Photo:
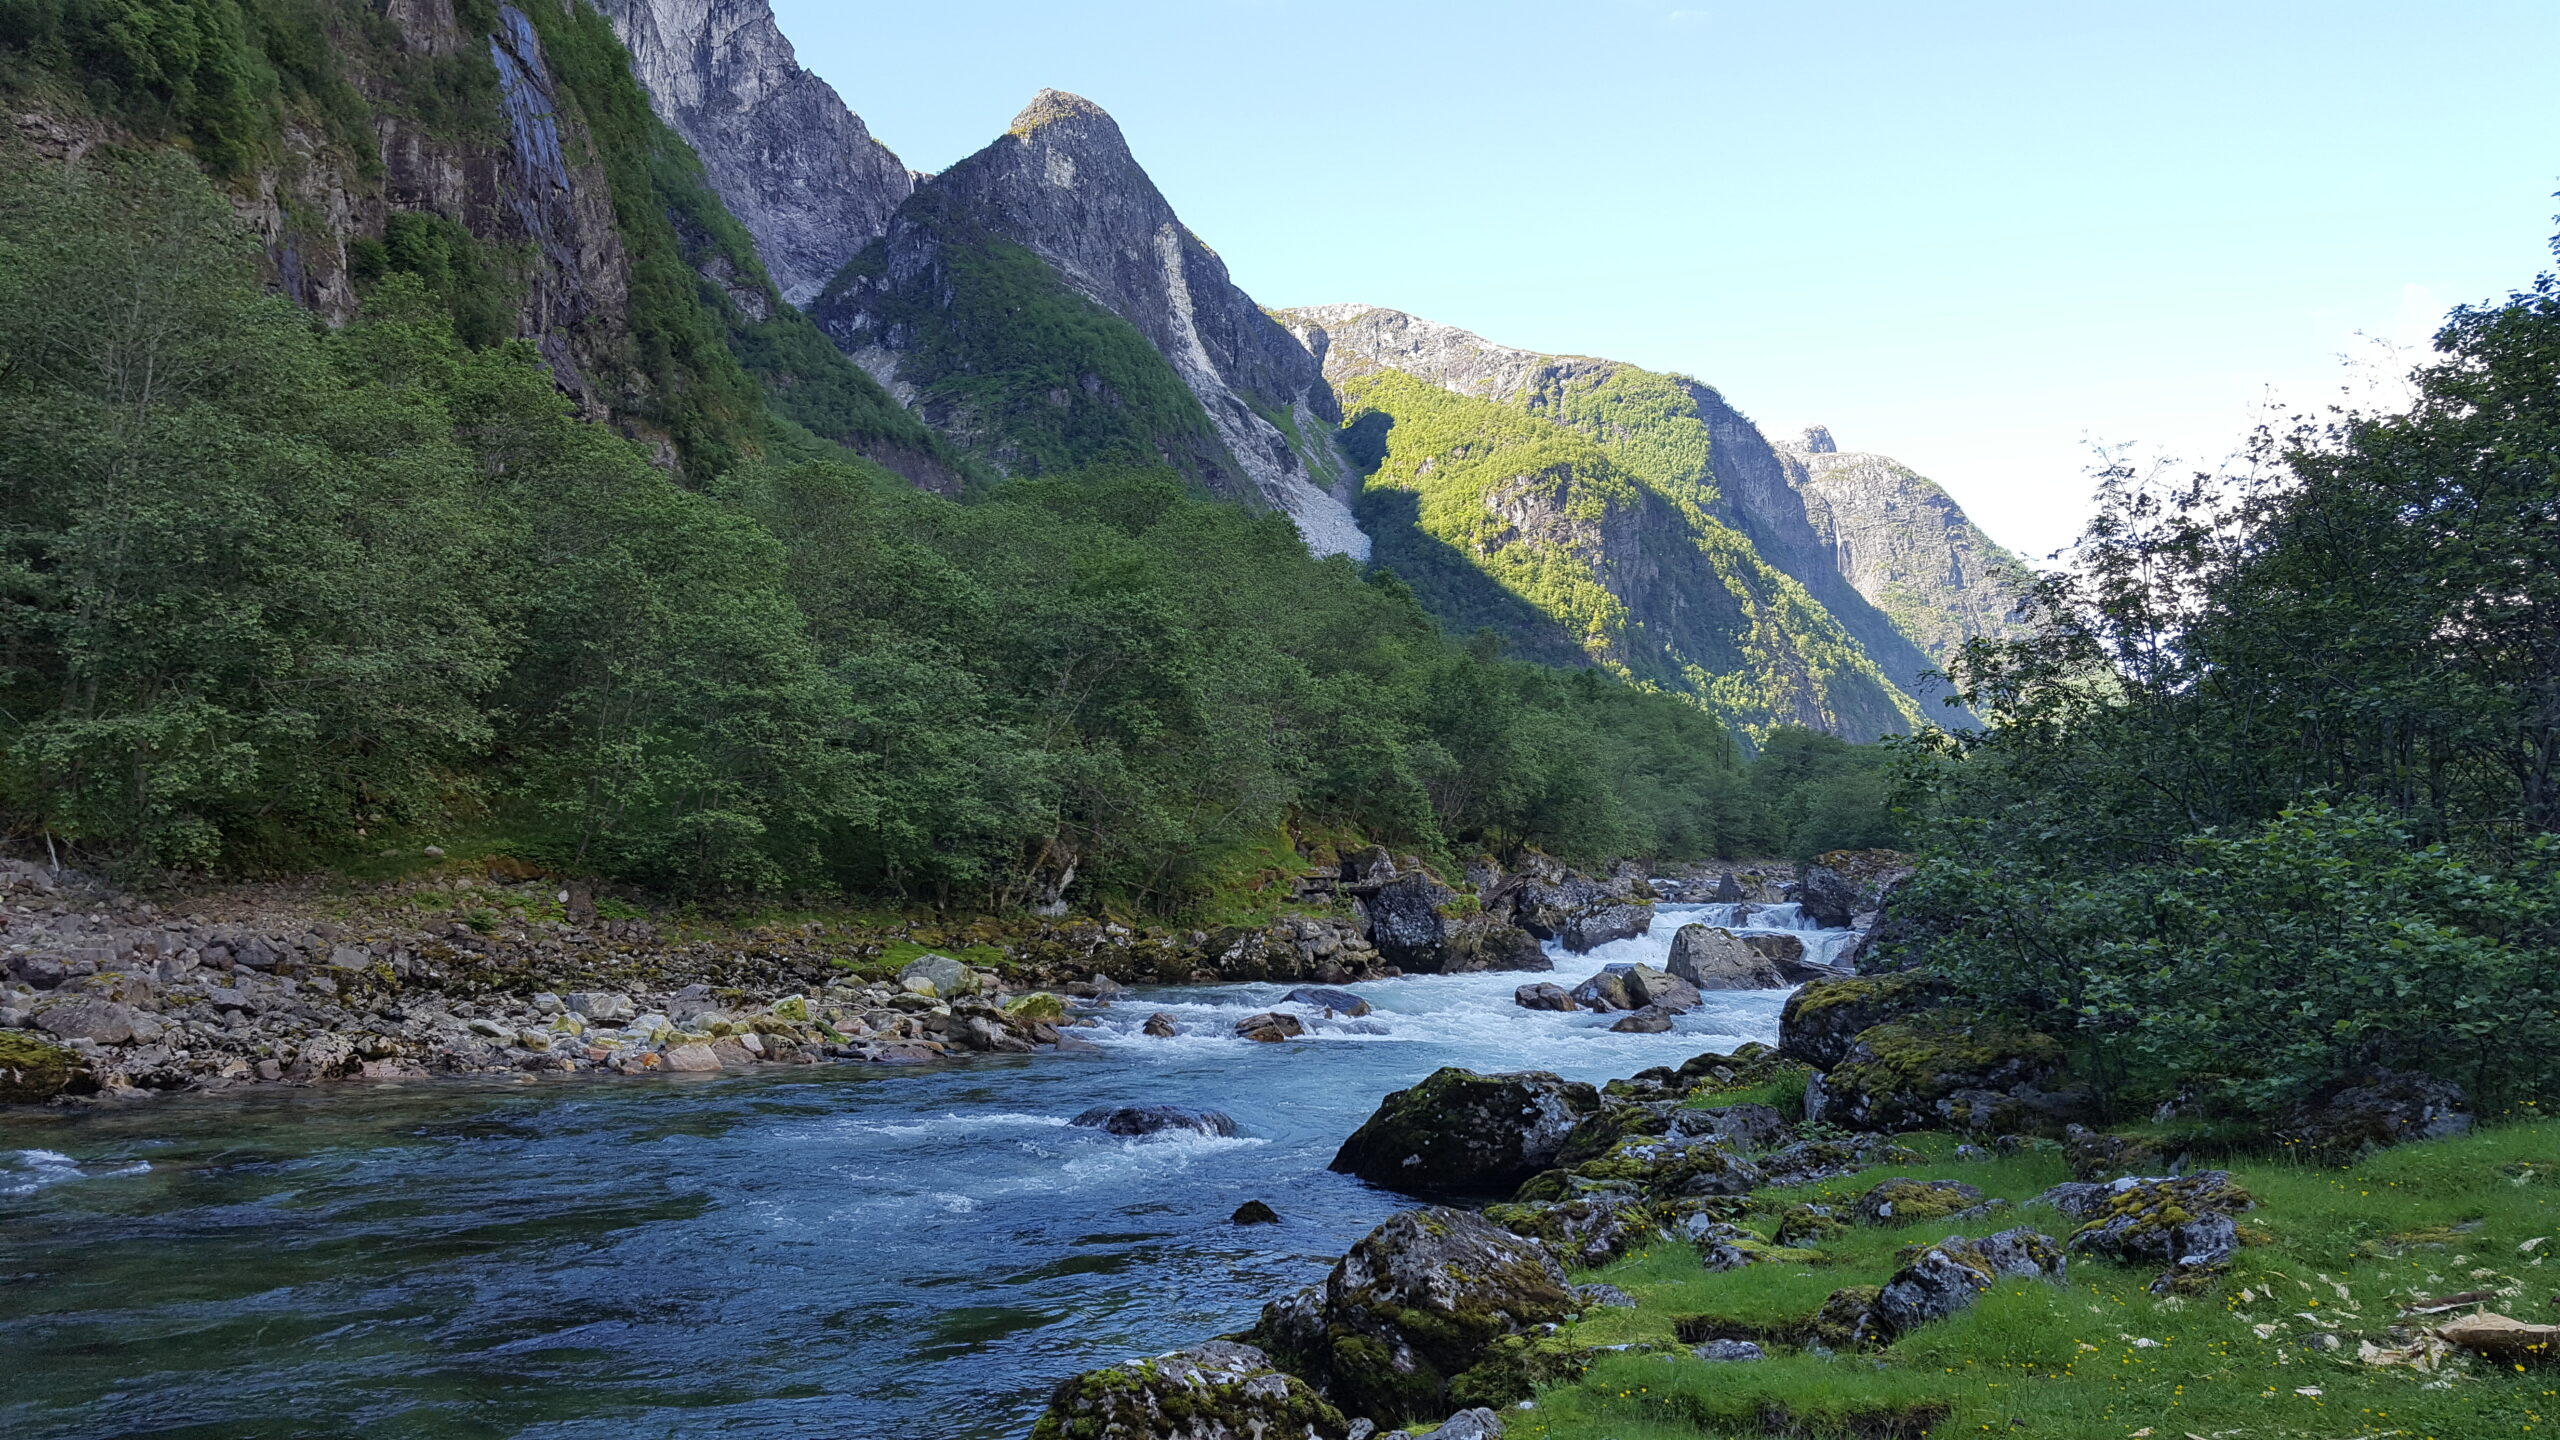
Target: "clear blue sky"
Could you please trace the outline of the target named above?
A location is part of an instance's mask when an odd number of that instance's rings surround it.
[[[1528,348],[1606,356],[1705,378],[1774,433],[1826,422],[1845,448],[1892,453],[1944,483],[1996,537],[2039,555],[2070,538],[2085,510],[2087,442],[2127,442],[2210,463],[2247,430],[2271,385],[2299,401],[2335,391],[2359,333],[2416,340],[2450,304],[2502,294],[2548,264],[2560,165],[2560,0],[2405,3],[1714,3],[1263,0],[941,0],[926,6],[775,0],[800,53],[914,169],[937,170],[988,142],[1041,86],[1077,91],[1109,109],[1178,211],[1267,306],[1356,300],[1404,309]]]

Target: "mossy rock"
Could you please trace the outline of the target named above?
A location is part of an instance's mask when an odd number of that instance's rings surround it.
[[[1871,1318],[1882,1292],[1882,1286],[1861,1285],[1842,1288],[1831,1293],[1806,1328],[1805,1337],[1808,1343],[1819,1343],[1836,1350],[1845,1350],[1867,1343],[1876,1338]]]
[[[1880,1226],[1941,1219],[1983,1203],[1983,1192],[1974,1186],[1951,1180],[1926,1181],[1897,1177],[1880,1182],[1855,1201],[1854,1211],[1861,1225]]]
[[[1060,1385],[1031,1432],[1032,1440],[1179,1440],[1215,1436],[1285,1436],[1292,1440],[1346,1440],[1351,1428],[1344,1416],[1303,1381],[1274,1369],[1263,1352],[1247,1345],[1215,1340],[1183,1351],[1079,1374]]]
[[[1586,1195],[1552,1203],[1534,1204],[1509,1203],[1489,1206],[1482,1213],[1487,1220],[1511,1232],[1541,1242],[1568,1265],[1588,1269],[1600,1268],[1624,1256],[1632,1247],[1659,1234],[1664,1218],[1656,1206],[1627,1195]]]
[[[1389,1094],[1370,1118],[1344,1142],[1329,1168],[1405,1193],[1504,1196],[1541,1171],[1556,1167],[1557,1157],[1570,1133],[1601,1106],[1595,1088],[1541,1071],[1486,1075],[1448,1066],[1411,1088]]]
[[[1504,1410],[1530,1397],[1540,1387],[1567,1384],[1580,1380],[1597,1352],[1550,1336],[1507,1336],[1493,1344],[1485,1360],[1450,1381],[1449,1394],[1452,1409],[1481,1407]]]
[[[1812,980],[1790,996],[1782,1012],[1777,1055],[1825,1070],[1843,1062],[1853,1041],[1866,1030],[1895,1019],[1934,1008],[1945,999],[1945,986],[1933,977],[1914,973]]]
[[[1603,1157],[1575,1168],[1572,1175],[1586,1180],[1627,1183],[1638,1187],[1646,1194],[1661,1198],[1743,1195],[1765,1183],[1759,1167],[1716,1144],[1704,1142],[1676,1143],[1639,1136],[1622,1140]]]
[[[1066,1018],[1066,1004],[1060,996],[1046,992],[1035,992],[1018,997],[1002,1006],[1002,1012],[1007,1020],[1018,1023],[1043,1022],[1054,1024],[1063,1022]]]
[[[1604,1157],[1623,1140],[1632,1137],[1662,1137],[1670,1127],[1670,1115],[1664,1108],[1639,1104],[1615,1103],[1604,1100],[1601,1110],[1578,1121],[1555,1156],[1555,1165],[1570,1169]]]
[[[2091,1181],[2110,1179],[2124,1175],[2158,1174],[2165,1166],[2165,1158],[2158,1143],[2146,1137],[2114,1135],[2074,1125],[2067,1127],[2061,1145],[2074,1180]]]
[[[1773,1238],[1778,1245],[1789,1248],[1807,1248],[1846,1233],[1850,1228],[1848,1222],[1835,1214],[1832,1207],[1807,1204],[1795,1204],[1787,1207],[1780,1215]]]
[[[40,1103],[66,1093],[81,1093],[95,1086],[85,1061],[76,1053],[25,1031],[0,1031],[0,1103]]]
[[[2063,1125],[2068,1097],[2049,1096],[2040,1089],[2060,1074],[2064,1052],[2053,1037],[1989,1018],[1967,1018],[1941,1010],[1875,1026],[1858,1034],[1839,1064],[1823,1074],[1807,1094],[1807,1119],[1878,1133],[1945,1128],[2009,1133]]]

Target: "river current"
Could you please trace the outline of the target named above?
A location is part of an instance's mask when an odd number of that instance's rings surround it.
[[[1141,990],[1099,1014],[1098,1053],[986,1059],[924,1069],[825,1066],[722,1076],[538,1083],[440,1082],[183,1098],[125,1111],[0,1117],[0,1433],[13,1437],[476,1437],[839,1436],[875,1440],[994,1440],[1022,1435],[1062,1376],[1245,1326],[1267,1297],[1314,1280],[1361,1234],[1408,1201],[1325,1170],[1334,1150],[1384,1096],[1446,1064],[1601,1080],[1774,1036],[1785,991],[1715,993],[1665,1035],[1616,1035],[1604,1015],[1522,1011],[1510,996],[1532,978],[1570,984],[1611,961],[1663,962],[1679,924],[1736,922],[1735,907],[1662,905],[1650,934],[1579,956],[1556,953],[1557,975],[1415,976],[1351,986],[1376,1008],[1365,1020],[1307,1018],[1308,1036],[1279,1046],[1236,1039],[1233,1021],[1274,1005],[1286,986]],[[1240,1135],[1117,1138],[1067,1123],[1088,1106],[1159,1102],[1215,1107],[1237,1118]],[[1756,907],[1739,929],[1786,929],[1823,960],[1844,940],[1782,907]],[[1256,1198],[1284,1217],[1280,1226],[1234,1228],[1227,1217]],[[1138,1033],[1160,1009],[1181,1023],[1172,1040]]]

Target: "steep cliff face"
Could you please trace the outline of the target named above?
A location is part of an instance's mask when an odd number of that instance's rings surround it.
[[[1821,540],[1836,571],[1936,664],[1946,665],[1970,638],[2007,636],[2016,633],[2015,608],[2031,577],[2027,564],[1983,533],[1939,486],[1887,456],[1840,452],[1827,429],[1815,427],[1779,453],[1791,485],[1803,498],[1806,523]]]
[[[1764,559],[1736,525],[1705,464],[1709,435],[1684,384],[1604,360],[1526,353],[1403,314],[1360,306],[1282,312],[1343,396],[1350,449],[1369,472],[1361,510],[1377,540],[1377,560],[1395,569],[1452,628],[1494,625],[1529,659],[1577,658],[1697,699],[1747,730],[1793,723],[1862,739],[1912,728],[1921,711],[1805,586]]]
[[[842,274],[812,310],[836,341],[930,418],[1017,471],[1050,470],[1115,458],[1164,460],[1219,494],[1285,511],[1317,552],[1369,553],[1349,506],[1353,479],[1332,437],[1339,413],[1319,365],[1231,280],[1222,261],[1183,225],[1129,150],[1116,122],[1089,101],[1050,90],[1037,97],[997,142],[922,183],[892,219],[888,234]]]
[[[23,138],[41,153],[68,156],[101,145],[185,144],[225,188],[265,245],[277,288],[335,323],[354,316],[367,286],[391,273],[412,273],[449,306],[467,343],[531,339],[579,410],[652,444],[663,462],[702,479],[746,458],[840,443],[928,482],[951,477],[946,447],[780,299],[743,228],[724,210],[683,141],[656,118],[609,23],[583,0],[318,0],[259,10],[252,25],[226,4],[205,5],[203,32],[118,32],[112,11],[72,6],[0,32],[0,82]],[[145,45],[164,74],[198,78],[164,93],[119,71],[129,41]],[[232,102],[212,109],[171,100],[200,94],[205,74],[227,77]]]
[[[785,302],[805,306],[870,241],[886,233],[890,216],[914,188],[913,177],[825,82],[801,67],[765,0],[596,0],[631,53],[635,73],[656,111],[695,151],[713,188],[751,235]]]

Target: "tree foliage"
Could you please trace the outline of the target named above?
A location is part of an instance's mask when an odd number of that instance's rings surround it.
[[[2183,1076],[2235,1107],[2292,1097],[2378,1064],[2431,1068],[2510,1095],[2546,1085],[2560,1056],[2560,1019],[2547,980],[2554,947],[2553,834],[2560,829],[2560,282],[2546,275],[2532,289],[2451,317],[2404,413],[2343,413],[2267,433],[2244,473],[2168,484],[2120,465],[2103,475],[2100,511],[2072,570],[2040,588],[2032,639],[1974,646],[1958,671],[1970,704],[1999,722],[1924,778],[1939,861],[1913,901],[1937,932],[1921,949],[1993,1002],[2036,1012],[2076,1029],[2102,1078],[2156,1090]]]

